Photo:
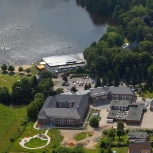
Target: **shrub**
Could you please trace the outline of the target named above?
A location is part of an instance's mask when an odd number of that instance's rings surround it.
[[[14,142],[14,138],[10,138],[10,142]]]
[[[108,130],[103,130],[103,134],[106,136],[108,134]]]

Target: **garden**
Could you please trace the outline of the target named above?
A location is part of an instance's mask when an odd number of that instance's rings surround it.
[[[24,145],[27,147],[31,148],[35,148],[43,146],[47,143],[48,140],[44,139],[45,140],[38,138],[40,137],[36,137],[31,139],[29,140],[31,141],[26,142]]]

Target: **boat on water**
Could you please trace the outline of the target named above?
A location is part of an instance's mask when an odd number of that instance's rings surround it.
[[[19,30],[19,28],[16,28],[16,30]]]

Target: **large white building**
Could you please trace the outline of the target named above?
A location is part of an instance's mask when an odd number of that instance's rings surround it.
[[[77,69],[77,68],[86,66],[86,59],[85,61],[83,53],[79,53],[77,54],[62,55],[58,56],[53,56],[42,58],[43,62],[43,64],[44,62],[46,66],[45,67],[50,69],[51,71],[62,72],[60,71],[65,71],[73,69]]]

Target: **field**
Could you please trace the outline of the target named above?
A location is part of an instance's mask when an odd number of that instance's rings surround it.
[[[128,153],[128,147],[116,147],[111,149],[113,150],[111,151],[116,151],[118,153]]]
[[[28,142],[24,144],[26,145],[25,146],[32,148],[44,146],[47,142],[47,140],[41,140],[41,139],[37,137],[32,139]]]
[[[23,137],[28,137],[33,136],[40,133],[40,131],[39,131],[34,129],[33,127],[33,123],[31,123],[33,122],[29,123],[27,127],[26,127],[24,131],[16,141],[15,141],[10,149],[10,152],[23,152],[30,153],[28,152],[33,153],[42,153],[44,151],[47,153],[51,153],[52,149],[58,147],[63,139],[64,138],[60,135],[60,131],[56,129],[53,129],[49,130],[48,134],[47,134],[51,139],[51,141],[49,145],[44,148],[40,149],[32,150],[26,149],[19,145],[20,138],[21,139],[25,138]],[[41,131],[42,132],[44,133],[44,131]]]
[[[85,139],[87,136],[87,132],[84,132],[80,133],[75,136],[75,140],[78,141]]]
[[[13,83],[19,81],[23,78],[31,78],[29,77],[33,76],[39,72],[35,67],[35,65],[34,65],[30,68],[31,70],[31,75],[26,75],[26,73],[22,75],[21,76],[18,72],[11,74],[7,74],[9,73],[3,74],[0,70],[0,86],[5,87],[7,87],[9,90],[10,92],[12,89],[12,87]]]
[[[12,140],[14,140],[18,135],[22,129],[21,126],[21,122],[22,124],[24,119],[25,121],[26,116],[26,112],[27,108],[25,107],[20,108],[16,109],[10,108],[0,104],[0,151],[1,153],[6,152],[9,147],[12,143],[11,143],[10,139],[13,138]]]

